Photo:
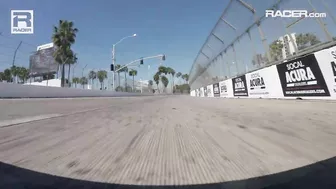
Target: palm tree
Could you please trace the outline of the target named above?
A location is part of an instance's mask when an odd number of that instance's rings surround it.
[[[149,79],[148,84],[149,91],[151,91],[153,87],[152,88],[153,84],[153,82],[154,81],[150,80]]]
[[[164,88],[164,92],[165,90],[168,85],[169,81],[167,77],[166,76],[162,76],[161,79],[162,84],[163,82]]]
[[[12,74],[10,69],[5,69],[4,72],[4,80],[8,81],[6,82],[11,82],[12,78]]]
[[[180,73],[179,71],[176,75],[177,78],[180,78],[182,75],[181,71]]]
[[[127,93],[127,77],[128,69],[129,68],[125,67],[120,71],[124,72],[125,76],[125,90]]]
[[[168,71],[168,69],[166,67],[162,66],[161,65],[158,69],[158,71],[160,75],[163,74],[167,75]]]
[[[135,70],[131,69],[129,72],[129,76],[132,76],[133,78],[133,93],[135,89],[134,86],[134,78],[137,74],[137,70]]]
[[[75,88],[77,88],[77,83],[81,82],[79,81],[81,80],[77,77],[73,77],[72,80],[73,83],[75,83]]]
[[[104,80],[107,78],[107,71],[103,70],[101,70],[97,72],[97,77],[101,85],[101,89],[102,91],[104,86],[103,85]]]
[[[73,53],[71,50],[71,55],[70,60],[71,61],[67,62],[68,66],[68,81],[70,81],[70,75],[71,65],[72,65],[76,64],[78,60],[77,55],[78,54],[73,54]]]
[[[18,76],[20,80],[21,80],[24,84],[27,78],[28,80],[29,74],[29,70],[24,67],[19,67],[18,70]]]
[[[182,76],[182,80],[183,78],[186,82],[187,83],[189,79],[189,75],[187,74],[183,74]]]
[[[74,23],[70,21],[62,20],[60,20],[58,26],[59,27],[54,26],[54,31],[52,37],[53,42],[56,48],[56,52],[54,53],[54,57],[57,62],[62,65],[62,70],[61,83],[62,87],[64,87],[65,75],[64,70],[65,72],[65,64],[72,61],[74,61],[70,59],[74,57],[69,56],[71,51],[71,45],[75,43],[76,33],[78,32],[78,28],[74,28]]]
[[[119,70],[121,68],[121,65],[117,64],[115,67],[115,70],[118,70],[120,71],[117,71],[118,77],[118,87],[120,87],[120,72],[123,70]]]
[[[10,69],[12,76],[13,76],[13,82],[17,82],[16,81],[14,78],[16,78],[16,76],[18,76],[19,71],[19,67],[14,66],[13,65]]]
[[[93,89],[93,83],[94,81],[97,77],[97,73],[94,71],[92,70],[90,71],[88,77],[90,81],[91,79],[91,83]]]
[[[175,71],[173,68],[168,67],[167,70],[168,70],[168,74],[172,75],[171,76],[172,82],[171,89],[172,87],[172,92],[174,92],[174,77],[176,72]]]
[[[185,74],[185,78],[187,85],[189,80],[189,75],[187,74]]]
[[[0,81],[1,81],[5,80],[5,76],[4,72],[0,72]]]
[[[153,77],[154,80],[157,85],[157,88],[160,93],[159,89],[159,85],[160,75],[158,71]]]
[[[88,79],[85,77],[81,77],[80,80],[80,82],[84,90],[84,87],[87,83],[88,85]]]

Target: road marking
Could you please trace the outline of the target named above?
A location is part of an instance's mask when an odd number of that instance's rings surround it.
[[[7,127],[19,124],[31,122],[36,121],[52,118],[62,116],[62,114],[47,114],[45,115],[33,116],[21,118],[10,120],[8,120],[0,121],[0,128]]]

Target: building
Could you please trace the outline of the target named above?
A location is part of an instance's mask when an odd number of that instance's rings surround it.
[[[256,67],[258,67],[258,68],[265,64],[265,59],[262,54],[257,54],[253,56],[252,64]]]
[[[297,46],[295,33],[291,33],[290,35],[287,34],[279,38],[279,41],[281,41],[283,45],[282,52],[282,58],[286,59],[288,57],[294,54],[295,53],[295,49],[297,49]]]

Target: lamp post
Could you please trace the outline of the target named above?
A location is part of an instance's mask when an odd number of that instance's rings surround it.
[[[136,34],[132,34],[134,35],[123,37],[125,38],[120,39],[117,43],[113,44],[112,51],[112,66],[114,69],[115,65],[115,60],[116,62],[115,57],[115,46],[120,43],[125,39],[133,37],[135,37],[138,35]],[[114,91],[114,86],[115,80],[114,82],[115,77],[114,79],[115,75],[115,72],[116,71],[112,70],[112,91]]]

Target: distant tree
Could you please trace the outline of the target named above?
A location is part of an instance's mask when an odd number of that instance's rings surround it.
[[[77,88],[77,84],[81,81],[80,80],[78,77],[74,77],[73,79],[72,77],[72,83],[76,84],[75,85],[75,88]]]
[[[97,77],[97,73],[93,70],[91,70],[88,75],[88,79],[92,82],[91,83],[93,89],[93,85],[94,81]]]
[[[158,71],[159,75],[163,74],[167,75],[168,73],[168,69],[164,66],[160,66],[158,69]]]
[[[168,78],[166,76],[162,76],[161,78],[161,82],[162,82],[164,86],[164,90],[166,90],[167,86],[168,86],[169,82]]]
[[[150,92],[153,88],[153,82],[154,81],[150,80],[148,82],[148,88]]]
[[[133,93],[135,89],[134,82],[134,78],[137,74],[137,70],[131,69],[129,72],[129,76],[132,76],[133,80]]]
[[[21,80],[24,84],[26,80],[27,80],[29,76],[29,70],[24,67],[19,67],[18,70],[18,76],[20,80]]]
[[[311,33],[305,33],[303,34],[301,33],[296,35],[296,41],[298,49],[298,50],[302,50],[310,46],[312,46],[317,44],[321,42],[315,34]]]
[[[0,81],[6,80],[5,79],[5,74],[2,72],[0,72]]]
[[[115,70],[118,70],[120,71],[117,71],[118,77],[118,88],[120,85],[120,72],[123,70],[119,70],[121,68],[121,65],[118,64],[115,66]]]
[[[103,85],[104,81],[107,77],[107,71],[103,70],[101,70],[97,72],[97,77],[101,85],[101,86],[102,91],[104,86]]]
[[[172,85],[171,84],[172,91],[174,91],[173,87],[174,89],[174,82],[175,70],[173,68],[167,67],[167,73],[171,75]]]
[[[20,68],[16,66],[12,66],[11,69],[10,67],[11,73],[13,77],[13,79],[17,77],[19,73],[20,69]],[[14,79],[13,82],[16,82]]]
[[[87,84],[88,84],[88,79],[85,77],[81,77],[80,79],[80,83],[82,86],[84,90],[84,86]]]
[[[127,92],[129,88],[128,86],[127,88],[127,77],[128,69],[129,68],[125,67],[119,72],[124,72],[125,82],[125,91]]]
[[[176,74],[176,78],[180,79],[179,78],[183,75],[181,74],[183,73],[179,72]]]
[[[158,92],[159,90],[160,92],[159,87],[160,75],[158,71],[153,77],[153,79],[157,85]]]
[[[184,79],[187,84],[189,80],[189,75],[187,74],[183,74],[182,77],[183,81]]]
[[[12,76],[11,69],[5,69],[4,72],[4,80],[8,82],[11,82],[12,80]]]
[[[282,49],[284,45],[281,40],[276,40],[272,42],[269,47],[270,51],[270,56],[271,54],[272,61],[276,61],[281,60],[283,58],[282,55]],[[270,62],[271,62],[271,61],[267,61]],[[264,57],[266,57],[265,55]]]

